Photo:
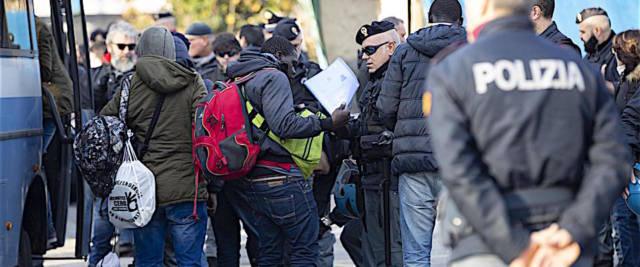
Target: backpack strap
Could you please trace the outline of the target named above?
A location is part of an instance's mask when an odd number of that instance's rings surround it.
[[[149,143],[156,125],[159,118],[160,112],[162,108],[166,95],[161,93],[158,97],[157,103],[154,112],[153,116],[148,129],[146,133],[144,142],[142,146],[139,150],[138,156],[140,160],[142,160],[147,151]]]
[[[260,145],[265,141],[268,136],[270,130],[269,129],[266,121],[252,105],[246,95],[244,84],[253,78],[259,73],[270,70],[278,70],[274,68],[263,68],[263,69],[235,79],[234,83],[238,86],[239,94],[241,97],[244,104],[243,106],[243,112],[245,119],[246,117],[245,125],[253,124],[265,133],[262,135],[256,144]],[[253,131],[252,127],[247,127],[247,133],[252,143],[253,141]]]
[[[124,78],[123,76],[120,86],[121,93],[120,98],[119,114],[119,118],[126,124],[126,118],[128,105],[130,86],[131,77],[133,74],[133,72],[127,74],[126,73]]]

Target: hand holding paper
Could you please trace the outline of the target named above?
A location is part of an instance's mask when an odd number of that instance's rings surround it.
[[[339,107],[332,112],[332,124],[334,129],[340,128],[344,126],[348,122],[350,115],[349,109],[345,109],[346,106],[344,102],[343,102]]]
[[[359,85],[358,81],[355,75],[347,65],[341,58],[337,58],[327,69],[321,72],[304,82],[305,85],[327,111],[334,111],[344,103],[350,103]]]

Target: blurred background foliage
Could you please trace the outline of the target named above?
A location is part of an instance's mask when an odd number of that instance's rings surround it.
[[[264,15],[266,10],[270,10],[277,14],[282,15],[290,14],[296,4],[296,0],[167,0],[172,8],[172,12],[177,19],[178,29],[183,30],[190,24],[197,21],[207,23],[217,33],[225,31],[234,32],[241,26],[248,23],[255,24],[264,23],[266,20]]]

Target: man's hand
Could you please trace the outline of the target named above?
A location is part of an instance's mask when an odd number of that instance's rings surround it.
[[[608,90],[613,94],[615,90],[615,87],[613,83],[605,79],[605,84]],[[607,64],[603,64],[601,68],[601,73],[604,79],[605,76],[606,78],[606,72]]]
[[[215,210],[217,207],[217,195],[218,194],[209,192],[208,194],[207,201],[207,211],[210,216],[212,216],[215,211]]]
[[[332,121],[333,129],[341,128],[341,127],[345,126],[349,119],[350,113],[349,109],[345,109],[345,103],[342,103],[337,109],[332,112]]]
[[[633,170],[632,169],[630,180],[632,184],[635,184],[639,181],[637,181]],[[629,196],[630,192],[629,191],[629,187],[627,186],[624,191],[623,194],[623,198],[626,200]]]
[[[574,242],[569,232],[564,229],[560,229],[556,223],[540,231],[531,234],[529,247],[517,258],[510,264],[511,267],[540,266],[548,267],[563,266],[571,266],[578,258],[580,254],[580,248],[578,244]]]

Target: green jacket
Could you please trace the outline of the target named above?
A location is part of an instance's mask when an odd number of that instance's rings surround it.
[[[159,93],[167,94],[162,108],[146,154],[142,162],[154,173],[156,180],[156,196],[157,204],[161,206],[178,203],[193,201],[195,196],[195,176],[192,152],[192,124],[196,107],[207,94],[203,81],[195,71],[186,68],[166,58],[155,56],[143,56],[138,59],[131,81],[129,100],[126,123],[128,127],[134,131],[137,140],[143,142],[157,103]],[[121,92],[119,88],[114,96],[101,111],[102,115],[118,116]],[[198,200],[206,200],[207,195],[205,186],[203,182],[198,185]]]
[[[37,38],[40,72],[42,87],[48,89],[54,97],[58,111],[60,115],[66,115],[73,112],[73,88],[72,81],[62,61],[58,55],[57,48],[51,31],[43,24],[36,22]],[[48,100],[43,93],[43,118],[53,118]]]

